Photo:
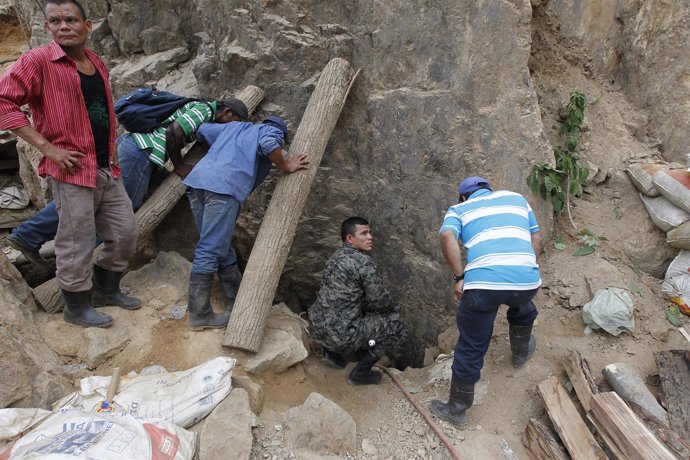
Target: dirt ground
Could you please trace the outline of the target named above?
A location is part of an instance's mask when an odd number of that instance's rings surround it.
[[[572,209],[574,224],[606,238],[591,256],[575,257],[579,238],[565,215],[558,216],[554,232],[567,246],[559,251],[547,240],[541,263],[543,286],[535,301],[541,311],[534,331],[538,340],[537,354],[522,370],[511,367],[506,319],[499,315],[477,392],[477,403],[468,412],[472,429],[461,431],[440,423],[464,460],[504,458],[499,443],[503,438],[520,459],[528,458],[520,439],[529,417],[547,419],[536,385],[553,374],[566,384],[562,361],[568,350],[577,350],[587,359],[599,384],[606,389],[600,370],[607,364],[621,361],[632,365],[643,378],[657,373],[652,353],[659,350],[688,348],[688,344],[664,317],[667,303],[658,291],[662,280],[642,273],[626,255],[642,240],[662,237],[653,228],[635,191],[622,172],[630,159],[659,158],[652,139],[641,133],[646,115],[630,105],[615,83],[595,76],[585,53],[567,40],[561,40],[544,26],[541,36],[535,37],[531,71],[536,83],[544,125],[552,144],[560,142],[556,130],[559,109],[574,89],[587,95],[586,128],[582,141],[582,156],[607,173],[608,178],[574,201]],[[256,429],[252,458],[310,458],[305,454],[293,453],[283,440],[282,422],[287,409],[302,404],[311,392],[317,392],[337,403],[355,419],[360,450],[332,458],[425,459],[450,458],[428,427],[387,376],[379,387],[351,387],[345,383],[348,370],[334,370],[325,366],[315,355],[282,374],[258,377],[267,395],[263,411],[258,416],[262,424]],[[153,284],[144,277],[131,279],[125,284],[143,300],[143,309],[133,312],[106,308],[118,324],[136,332],[116,355],[103,361],[93,373],[106,374],[116,365],[126,372],[157,363],[172,371],[186,369],[219,355],[243,356],[220,347],[222,331],[187,332],[183,321],[169,318],[170,306],[185,305],[182,283],[171,268],[166,279]],[[591,294],[586,288],[599,282],[631,290],[635,308],[636,331],[615,337],[600,331],[585,336],[581,308]],[[448,383],[429,384],[429,368],[407,369],[400,377],[421,404],[427,407],[432,398],[447,398]],[[54,343],[69,342],[81,329],[63,322],[59,315],[38,314],[36,319],[42,333]],[[12,56],[11,49],[22,48],[25,39],[16,30],[14,47],[3,35],[0,50],[0,65]],[[66,362],[70,362],[69,350],[62,350]],[[448,328],[454,328],[454,318],[448,317]],[[649,387],[658,395],[659,387]]]

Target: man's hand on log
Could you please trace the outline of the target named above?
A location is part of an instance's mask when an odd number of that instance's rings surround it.
[[[285,167],[284,171],[288,173],[292,173],[301,170],[308,169],[309,163],[306,154],[300,155],[291,155],[285,158]]]

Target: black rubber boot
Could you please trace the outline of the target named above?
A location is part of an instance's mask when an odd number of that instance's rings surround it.
[[[205,274],[191,273],[189,283],[188,306],[187,305],[188,317],[187,327],[191,330],[198,331],[208,328],[222,328],[227,325],[229,318],[229,313],[218,314],[214,313],[210,301],[211,291],[213,280],[213,273]]]
[[[448,403],[444,403],[439,400],[432,400],[430,407],[431,412],[437,417],[441,419],[449,422],[457,428],[465,428],[467,425],[467,419],[465,411],[472,406],[474,398],[474,384],[468,384],[460,382],[454,375],[451,381]]]
[[[361,385],[376,385],[380,383],[382,379],[381,373],[376,371],[372,371],[372,367],[383,356],[373,349],[369,349],[352,370],[348,376],[347,383],[354,386]]]
[[[135,310],[141,308],[141,301],[137,298],[126,296],[120,290],[120,283],[123,273],[111,271],[94,264],[93,271],[93,292],[91,302],[94,307],[113,306],[117,306],[129,310]]]
[[[346,367],[347,363],[346,359],[339,353],[330,350],[322,346],[322,360],[330,367],[337,369],[343,369]]]
[[[65,301],[65,306],[63,312],[64,321],[86,327],[99,327],[104,328],[112,325],[113,319],[110,315],[96,311],[89,302],[90,291],[73,292],[62,290],[62,294]]]
[[[242,280],[242,276],[236,264],[231,266],[218,270],[217,274],[228,302],[227,307],[228,313],[232,310],[238,291],[240,285]]]
[[[528,360],[532,357],[536,349],[536,340],[535,336],[531,334],[532,330],[532,325],[525,326],[511,325],[509,327],[509,336],[512,354],[512,362],[515,368],[522,368]]]

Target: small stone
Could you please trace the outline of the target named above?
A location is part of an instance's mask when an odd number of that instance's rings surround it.
[[[275,431],[279,432],[282,431],[282,425],[275,425],[274,427]]]
[[[363,453],[367,454],[368,455],[377,455],[378,451],[371,440],[366,438],[365,437],[362,441],[362,445],[361,445]]]
[[[424,427],[420,424],[421,425],[417,425],[414,429],[415,434],[416,434],[421,437],[423,437],[426,433],[426,431]]]

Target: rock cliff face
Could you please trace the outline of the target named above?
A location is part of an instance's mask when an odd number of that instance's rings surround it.
[[[526,193],[547,236],[552,226],[551,208],[528,191],[524,181],[533,163],[552,161],[551,148],[544,133],[536,94],[528,67],[531,45],[533,8],[547,8],[565,32],[589,49],[598,72],[618,81],[634,101],[657,115],[647,127],[661,140],[669,157],[679,158],[688,144],[688,48],[688,5],[681,0],[599,2],[574,0],[482,0],[473,2],[348,0],[337,2],[294,0],[201,0],[103,1],[89,0],[84,2],[95,22],[90,46],[102,55],[112,70],[111,81],[117,97],[147,82],[184,94],[220,99],[251,83],[267,90],[257,118],[276,113],[286,118],[294,132],[323,66],[333,57],[342,57],[363,70],[351,92],[323,160],[279,286],[278,298],[298,310],[306,309],[314,299],[325,260],[339,245],[339,222],[354,214],[370,219],[375,237],[374,258],[378,261],[394,297],[407,308],[411,329],[419,342],[435,342],[442,317],[454,310],[449,274],[439,249],[437,232],[447,207],[457,202],[456,183],[465,176],[478,174],[488,177],[496,188]],[[277,175],[273,175],[247,202],[236,233],[241,256],[247,257]],[[197,236],[188,212],[179,205],[174,228],[162,228],[157,238],[160,247],[190,254]],[[33,42],[41,42],[40,17],[34,10]],[[33,1],[18,2],[29,17]],[[677,48],[667,52],[660,48],[671,39]]]

